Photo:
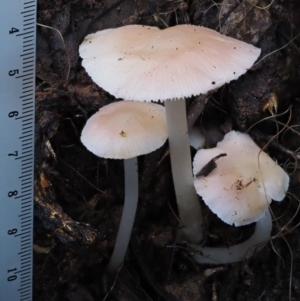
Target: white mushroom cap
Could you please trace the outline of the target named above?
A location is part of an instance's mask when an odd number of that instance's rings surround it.
[[[82,131],[81,140],[87,149],[99,157],[115,159],[126,159],[149,153],[157,149],[162,146],[168,137],[165,110],[163,106],[151,103],[134,102],[126,101],[119,101],[103,107],[95,114],[89,118]]]
[[[206,139],[201,130],[200,127],[194,126],[194,128],[193,126],[189,132],[189,140],[190,146],[197,150],[204,147],[205,145]]]
[[[182,98],[205,93],[237,78],[246,72],[253,64],[260,54],[260,49],[241,41],[223,35],[210,29],[192,25],[180,25],[161,30],[155,27],[136,25],[130,25],[119,28],[102,30],[87,36],[79,48],[80,55],[83,59],[82,64],[95,83],[118,98],[139,101],[153,101]]]
[[[272,199],[276,201],[280,201],[285,197],[289,183],[289,177],[284,170],[256,145],[248,134],[232,131],[224,136],[224,138],[215,148],[209,149],[202,149],[198,151],[194,159],[193,166],[194,175],[196,175],[209,161],[222,153],[226,153],[228,155],[220,158],[215,161],[217,167],[206,176],[202,176],[196,177],[194,182],[197,193],[201,196],[208,207],[221,219],[225,222],[237,226],[245,225],[257,221],[263,217]]]

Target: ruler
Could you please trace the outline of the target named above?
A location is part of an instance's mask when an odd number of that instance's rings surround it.
[[[34,116],[35,82],[36,12],[37,7],[36,0],[0,0],[0,38],[1,42],[0,53],[0,301],[32,301],[32,256],[33,234],[33,192],[34,170]]]

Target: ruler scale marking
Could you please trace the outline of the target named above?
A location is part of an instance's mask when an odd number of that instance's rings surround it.
[[[30,1],[18,0],[13,1],[7,0],[0,0],[0,36],[3,43],[1,48],[0,57],[1,68],[0,73],[0,155],[0,243],[0,300],[11,301],[32,301],[32,255],[33,223],[33,189],[34,167],[34,114],[35,86],[35,39],[36,35],[35,20],[37,5],[35,0]]]

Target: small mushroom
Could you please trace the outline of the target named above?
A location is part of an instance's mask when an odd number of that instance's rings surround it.
[[[194,175],[197,175],[206,164],[219,155],[224,153],[228,155],[220,158],[214,163],[218,166],[207,175],[195,177],[194,183],[197,192],[203,199],[207,206],[225,222],[231,225],[240,226],[258,221],[265,213],[272,200],[280,201],[285,197],[289,183],[289,178],[285,171],[263,151],[256,145],[248,134],[232,131],[225,135],[223,140],[217,144],[217,147],[210,149],[200,149],[195,156],[193,164]]]
[[[107,91],[117,97],[137,101],[165,101],[173,179],[181,222],[178,240],[186,240],[198,243],[202,239],[201,210],[196,192],[193,186],[193,180],[186,113],[185,97],[206,93],[210,90],[215,89],[237,78],[248,70],[260,54],[260,49],[241,41],[223,35],[211,29],[192,25],[180,25],[161,30],[155,27],[136,25],[130,25],[119,28],[103,30],[87,36],[79,48],[80,55],[83,59],[82,63],[94,82]]]
[[[231,225],[240,226],[249,224],[254,222],[261,221],[256,230],[255,235],[251,238],[253,243],[250,247],[270,238],[271,226],[271,219],[269,215],[268,207],[272,200],[277,201],[282,201],[286,194],[289,184],[289,177],[285,171],[263,151],[256,145],[248,134],[232,131],[225,135],[223,140],[217,144],[216,148],[199,150],[194,158],[193,169],[195,177],[194,182],[197,193],[201,196],[206,205],[222,220]],[[243,244],[238,247],[234,245],[235,249],[241,251],[236,253],[238,260],[242,259],[248,249],[242,248]],[[205,174],[202,172],[209,164],[209,162],[214,162],[214,167]],[[236,261],[232,255],[232,249],[223,251],[227,254],[231,253],[231,262]],[[218,264],[226,257],[223,252],[221,258],[215,259]],[[211,261],[214,256],[212,252],[207,252]],[[205,249],[196,247],[200,250],[204,251]],[[219,156],[222,154],[226,154],[226,156]]]
[[[114,250],[107,268],[109,272],[113,273],[119,268],[125,256],[128,246],[134,221],[138,199],[138,184],[137,161],[137,156],[149,153],[157,149],[163,145],[167,138],[167,128],[165,110],[163,106],[151,103],[147,103],[126,101],[119,101],[103,107],[88,120],[82,131],[81,140],[87,149],[99,157],[113,159],[124,159],[125,181],[125,196],[124,207]]]
[[[195,126],[191,129],[191,130],[189,134],[189,140],[190,146],[197,150],[204,147],[205,143],[206,143],[206,139],[199,127]]]

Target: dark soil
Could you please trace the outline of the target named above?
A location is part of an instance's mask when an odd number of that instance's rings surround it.
[[[38,0],[38,23],[58,29],[61,35],[54,30],[38,26],[36,113],[36,174],[34,272],[34,301],[147,300],[184,301],[244,301],[267,300],[273,301],[300,300],[300,232],[299,227],[300,171],[298,167],[300,140],[300,37],[300,2],[296,0],[275,0],[269,5],[270,0],[225,0],[217,2],[210,0],[156,0],[72,0]],[[168,145],[151,154],[139,158],[140,196],[138,212],[130,246],[125,262],[117,277],[112,279],[105,274],[104,270],[114,246],[124,200],[123,181],[123,166],[121,161],[99,159],[87,151],[80,142],[80,133],[87,119],[101,107],[116,99],[93,83],[81,65],[81,60],[78,55],[78,47],[85,35],[98,30],[130,24],[143,24],[161,27],[172,26],[177,24],[190,23],[216,29],[225,34],[254,44],[262,49],[261,59],[246,75],[209,95],[195,97],[188,100],[189,125],[200,126],[207,137],[207,146],[212,147],[231,129],[249,131],[253,139],[284,167],[291,176],[289,194],[283,202],[270,205],[276,218],[273,229],[273,238],[260,253],[245,261],[227,266],[199,266],[193,262],[191,249],[186,246],[176,247],[174,240],[178,223],[172,211],[177,211],[170,169]],[[231,227],[222,223],[204,205],[207,244],[216,246],[237,244],[251,234],[255,225],[238,228]],[[274,101],[277,101],[277,117],[269,118],[275,112]],[[210,99],[202,111],[204,98]]]

